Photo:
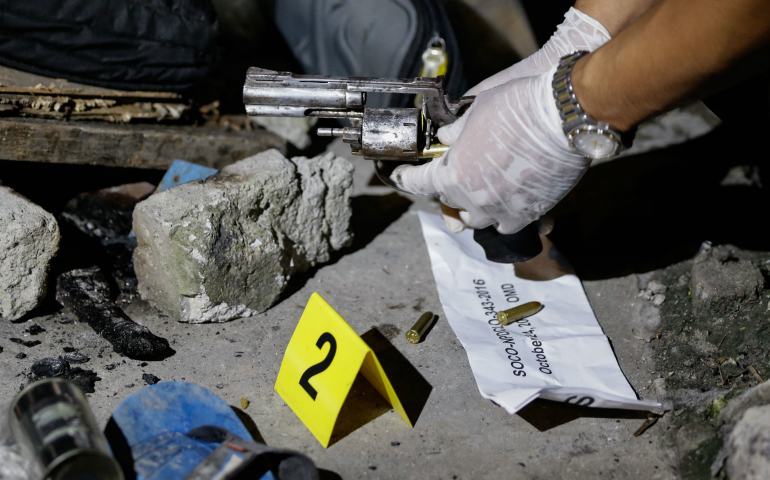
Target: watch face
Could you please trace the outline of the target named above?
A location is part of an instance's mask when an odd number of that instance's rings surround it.
[[[574,137],[572,142],[573,146],[579,153],[595,158],[605,157],[614,153],[616,149],[617,145],[614,139],[604,134],[593,131],[578,132]]]

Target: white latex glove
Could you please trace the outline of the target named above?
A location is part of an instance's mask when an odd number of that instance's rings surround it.
[[[561,57],[579,50],[594,51],[612,38],[608,31],[599,22],[583,12],[571,7],[565,14],[563,23],[558,26],[556,31],[540,50],[510,67],[484,80],[467,92],[465,96],[477,95],[483,91],[508,82],[514,79],[542,73],[556,65]]]
[[[402,190],[421,195],[437,195],[443,204],[462,210],[459,214],[464,225],[473,228],[482,228],[495,224],[499,232],[506,234],[515,233],[547,212],[571,190],[590,165],[590,160],[571,151],[561,127],[561,123],[552,93],[551,82],[557,66],[535,76],[519,78],[480,93],[462,119],[464,124],[455,142],[445,134],[460,122],[439,129],[439,140],[452,146],[445,155],[421,166],[401,165],[394,170],[391,178]]]
[[[558,26],[556,31],[541,49],[525,59],[502,71],[484,80],[463,95],[468,96],[475,96],[486,90],[493,88],[517,78],[525,77],[543,73],[558,63],[559,59],[563,56],[578,50],[594,51],[612,38],[608,31],[599,22],[583,12],[571,7],[565,14],[563,23]],[[459,213],[446,208],[441,208],[445,223],[449,229],[457,233],[465,229],[465,223],[459,218]],[[464,115],[452,128],[442,129],[440,140],[447,145],[451,145],[456,139],[465,124],[468,115]],[[549,232],[552,227],[552,223],[544,231]]]

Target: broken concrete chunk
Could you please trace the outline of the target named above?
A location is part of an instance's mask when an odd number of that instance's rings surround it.
[[[764,283],[764,278],[759,268],[749,261],[732,258],[728,248],[719,246],[709,249],[702,249],[695,259],[692,271],[691,285],[694,311],[698,316],[731,314],[737,311],[740,303],[756,301]]]
[[[729,478],[747,480],[764,480],[770,478],[770,405],[748,408],[731,433],[726,447],[727,451],[727,470]]]
[[[330,153],[310,159],[299,157],[288,160],[276,150],[270,150],[228,166],[205,182],[191,182],[154,195],[136,206],[133,225],[138,241],[134,262],[141,296],[165,314],[180,321],[194,323],[221,322],[262,312],[276,301],[292,275],[329,260],[332,252],[349,245],[352,240],[350,229],[352,181],[353,167],[349,162]]]
[[[52,215],[7,187],[0,187],[0,316],[10,320],[17,320],[42,302],[46,294],[47,279],[51,261],[59,249],[60,234],[58,224]]]
[[[758,406],[766,405],[770,404],[770,382],[764,382],[748,390],[739,396],[729,401],[725,407],[721,409],[717,418],[717,425],[721,427],[723,433],[729,435],[736,423],[748,409]]]
[[[74,270],[60,275],[57,281],[56,299],[75,314],[79,320],[89,325],[97,333],[111,343],[115,352],[136,359],[144,359],[161,358],[169,355],[171,350],[166,340],[153,334],[147,327],[135,323],[123,311],[110,301],[108,285],[98,266],[86,269]]]

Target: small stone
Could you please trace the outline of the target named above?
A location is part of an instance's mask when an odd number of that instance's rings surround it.
[[[0,187],[0,254],[0,315],[7,320],[17,320],[39,305],[45,297],[50,264],[59,247],[60,235],[58,224],[52,215],[7,187]]]
[[[90,357],[80,353],[69,352],[64,354],[63,358],[72,364],[80,364],[88,362],[90,359]]]
[[[663,284],[657,281],[653,281],[648,282],[647,289],[653,294],[662,294],[666,293],[667,289],[667,287]]]
[[[652,296],[652,301],[655,306],[660,306],[665,302],[666,298],[666,296],[662,294],[656,294]]]
[[[332,252],[349,245],[352,240],[350,229],[353,166],[349,162],[330,153],[310,159],[299,157],[288,160],[276,150],[270,150],[227,166],[205,182],[190,182],[151,196],[136,206],[133,217],[138,246],[133,254],[140,296],[166,315],[180,321],[193,323],[222,322],[263,312],[277,300],[292,275],[330,260]]]
[[[732,431],[726,446],[727,452],[727,471],[729,478],[747,480],[765,480],[770,478],[770,404],[747,409]]]
[[[755,165],[741,165],[732,167],[724,178],[720,183],[721,186],[727,186],[732,187],[737,186],[762,188],[762,184],[759,172],[759,167]]]
[[[127,388],[133,388],[134,386],[134,384],[132,383],[130,384],[125,384],[124,387]]]
[[[27,354],[20,352],[14,357],[18,359],[23,359],[27,357]]]
[[[241,407],[243,410],[247,409],[250,404],[250,401],[244,397],[241,397],[240,399]]]
[[[142,379],[149,385],[153,385],[158,383],[161,379],[156,376],[151,374],[146,374],[146,373],[142,375]]]
[[[399,446],[401,445],[400,442],[396,441],[392,441],[391,444],[391,446]]]
[[[66,346],[62,348],[65,353],[71,353],[76,351],[77,350],[73,347],[69,346]]]
[[[105,365],[105,369],[108,370],[113,370],[117,367],[116,366],[115,364],[107,364],[109,365]]]

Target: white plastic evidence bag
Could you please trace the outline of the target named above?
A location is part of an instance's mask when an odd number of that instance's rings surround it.
[[[512,265],[494,263],[486,260],[483,249],[472,239],[472,229],[456,234],[449,231],[440,216],[419,212],[424,237],[428,248],[434,276],[447,320],[465,349],[479,389],[483,397],[491,400],[513,414],[537,398],[566,402],[591,407],[653,410],[661,405],[638,400],[619,367],[607,339],[598,323],[578,278],[574,275],[566,275],[550,281],[530,281],[515,277]],[[496,316],[497,310],[509,309],[530,301],[539,301],[546,307],[535,315],[506,326],[499,325]]]

